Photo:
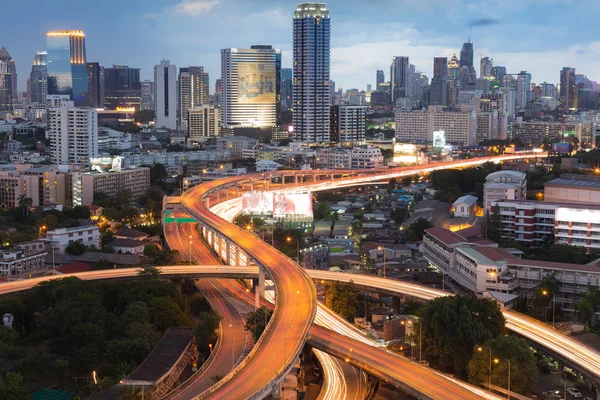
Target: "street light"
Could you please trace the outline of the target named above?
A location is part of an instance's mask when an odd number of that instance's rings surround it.
[[[556,293],[552,292],[552,326],[554,330],[555,328],[555,294]],[[545,297],[546,296],[550,293],[546,290],[543,290],[542,293]]]
[[[491,385],[492,365],[492,355],[491,348],[487,347],[484,349],[487,349],[489,352],[489,368],[488,387],[488,391],[492,392],[491,391]],[[484,348],[482,347],[478,347],[478,349],[477,349],[479,352],[483,352]]]
[[[497,359],[497,358],[493,360],[495,364],[499,364],[501,360],[502,361],[506,361],[508,364],[508,385],[507,387],[508,391],[507,398],[510,399],[510,395],[511,379],[511,361],[508,359]]]
[[[385,279],[386,277],[386,255],[385,250],[382,246],[378,246],[377,249],[378,251],[382,251],[383,253],[383,275]]]
[[[189,238],[189,263],[190,267],[192,263],[192,252],[191,248],[192,244],[192,235],[190,235]]]

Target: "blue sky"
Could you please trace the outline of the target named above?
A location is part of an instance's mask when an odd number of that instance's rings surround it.
[[[327,2],[332,21],[332,78],[339,87],[365,89],[367,84],[374,84],[376,68],[384,69],[388,80],[390,62],[393,56],[408,56],[417,69],[431,77],[433,56],[452,56],[468,37],[470,24],[474,24],[471,38],[474,43],[476,60],[482,55],[492,57],[497,65],[506,65],[509,72],[530,71],[534,82],[558,82],[560,69],[564,66],[574,67],[593,80],[600,81],[600,28],[596,21],[600,11],[599,0],[332,0]],[[215,81],[220,75],[220,49],[228,47],[248,47],[253,44],[268,44],[283,49],[283,67],[291,67],[292,17],[297,1],[283,0],[119,0],[90,1],[86,0],[8,0],[1,9],[11,18],[3,18],[3,32],[12,34],[0,36],[0,46],[5,46],[17,63],[20,90],[25,90],[25,83],[35,51],[45,49],[45,32],[54,29],[83,29],[86,35],[88,61],[99,61],[101,65],[124,64],[141,68],[143,78],[152,79],[154,65],[165,57],[178,66],[203,65],[209,71],[212,93]]]

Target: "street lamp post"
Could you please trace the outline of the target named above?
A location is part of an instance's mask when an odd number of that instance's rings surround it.
[[[190,234],[189,239],[189,264],[191,267],[192,263],[192,237]]]
[[[232,323],[228,325],[232,328],[232,340],[233,338],[232,345],[232,369],[236,368],[235,367],[235,334]]]
[[[383,253],[383,277],[386,278],[386,257],[385,248],[381,247],[383,246],[379,246],[377,247],[378,251],[382,251]]]
[[[488,391],[492,392],[491,391],[491,385],[492,365],[492,355],[491,348],[487,347],[484,349],[487,349],[489,352],[489,367],[488,386]],[[482,352],[484,348],[479,346],[477,350],[480,352]]]
[[[507,392],[508,390],[507,398],[510,400],[510,396],[511,378],[511,361],[508,359],[501,359],[503,360],[498,359],[494,359],[494,363],[499,364],[500,361],[506,361],[508,364],[508,381]]]
[[[296,259],[298,264],[300,263],[299,254],[299,239],[296,240],[297,248],[297,255]],[[289,243],[291,243],[292,239],[292,237],[288,236],[287,238],[286,236],[286,241]]]
[[[553,291],[552,296],[552,326],[554,330],[555,328],[555,294]],[[542,293],[545,296],[547,296],[549,292],[547,290],[543,290]]]

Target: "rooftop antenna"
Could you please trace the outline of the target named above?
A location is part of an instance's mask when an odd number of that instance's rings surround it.
[[[471,24],[468,38],[468,42],[471,42],[470,38],[472,30],[472,26]]]

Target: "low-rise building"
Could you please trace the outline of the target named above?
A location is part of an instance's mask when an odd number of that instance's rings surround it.
[[[16,250],[0,250],[0,276],[13,277],[18,277],[25,274],[29,274],[43,269],[45,265],[44,260],[47,252],[43,250],[28,251],[15,249]]]
[[[566,174],[562,174],[561,177],[549,181],[544,184],[544,200],[552,202],[587,204],[600,204],[600,176],[588,175]]]
[[[72,186],[73,184],[73,206],[83,205],[87,206],[92,204],[96,193],[102,193],[108,196],[113,196],[122,190],[131,190],[133,199],[136,199],[142,196],[150,186],[150,168],[144,167],[140,167],[111,172],[99,172],[73,173]]]
[[[125,239],[116,239],[105,245],[111,248],[117,253],[122,254],[134,254],[138,255],[143,254],[145,243],[139,240]]]
[[[96,248],[100,248],[100,239],[98,226],[93,225],[82,226],[67,228],[59,228],[47,232],[44,241],[48,250],[53,250],[59,254],[64,254],[67,247],[73,242],[78,241],[87,246],[95,246]]]
[[[256,171],[259,172],[268,172],[275,171],[284,166],[274,161],[268,160],[261,160],[256,162]]]
[[[217,139],[217,150],[222,151],[229,151],[232,158],[242,158],[242,151],[245,149],[253,148],[260,142],[256,139],[244,136],[225,136]]]
[[[455,217],[469,217],[475,215],[476,209],[477,197],[469,195],[465,195],[457,199],[452,205],[452,211]]]
[[[484,186],[484,209],[486,213],[490,212],[492,203],[496,201],[509,200],[522,200],[526,199],[527,191],[527,184],[526,173],[518,171],[503,170],[489,174],[486,179]]]

